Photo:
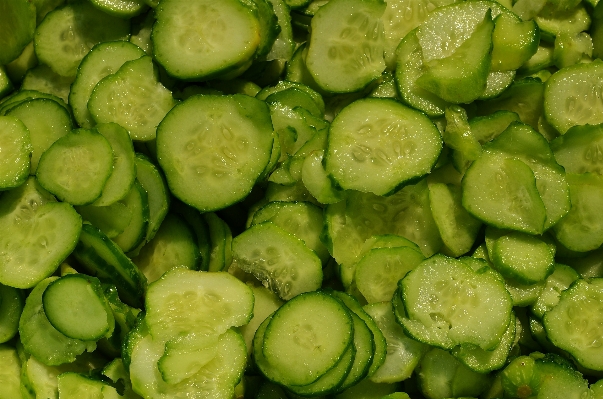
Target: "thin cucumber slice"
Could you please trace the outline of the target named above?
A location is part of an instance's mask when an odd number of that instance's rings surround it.
[[[22,369],[20,360],[16,349],[10,345],[6,344],[0,344],[0,361],[3,365],[3,367],[0,371],[0,381],[2,381],[3,387],[3,394],[7,398],[17,398],[22,397],[21,390],[21,371]]]
[[[301,178],[304,185],[314,198],[321,204],[331,204],[339,202],[343,200],[345,196],[344,191],[336,187],[325,170],[323,162],[324,156],[324,150],[317,150],[307,155],[304,160],[301,172]]]
[[[260,101],[244,95],[221,96],[211,95],[197,95],[189,98],[172,109],[162,121],[157,131],[157,157],[160,165],[165,173],[169,187],[174,195],[184,202],[202,211],[209,211],[225,208],[247,196],[269,162],[273,140],[273,130],[268,107]]]
[[[137,46],[127,41],[112,41],[100,43],[94,46],[86,56],[82,60],[79,66],[76,76],[69,93],[69,104],[71,105],[75,119],[80,126],[86,128],[90,128],[95,124],[94,120],[87,107],[87,104],[95,86],[101,79],[116,72],[125,62],[139,58],[145,54],[144,51]]]
[[[603,220],[598,211],[603,193],[603,176],[594,173],[572,174],[569,173],[566,175],[570,190],[571,208],[568,214],[552,228],[556,239],[564,246],[572,251],[584,252],[596,249],[603,243]]]
[[[400,292],[406,314],[398,319],[407,332],[416,339],[448,350],[460,344],[472,344],[487,350],[492,349],[498,345],[509,324],[512,306],[511,299],[499,274],[487,266],[475,271],[462,262],[442,255],[435,255],[422,263],[399,282]],[[423,298],[434,298],[425,304]]]
[[[166,342],[164,353],[158,361],[158,368],[161,373],[162,379],[169,384],[177,384],[197,373],[201,368],[214,359],[218,351],[219,336],[214,333],[202,334],[198,334],[180,336]]]
[[[234,238],[232,244],[233,261],[237,267],[246,272],[251,273],[265,285],[277,294],[282,300],[288,300],[302,293],[319,289],[322,284],[323,276],[321,261],[314,252],[305,245],[303,241],[295,237],[271,222],[265,222],[253,226]]]
[[[536,182],[532,169],[522,161],[498,154],[494,152],[485,152],[482,156],[474,162],[464,175],[462,183],[463,191],[462,202],[464,207],[475,217],[485,222],[501,228],[507,228],[534,234],[543,233],[546,216],[546,209],[537,189]],[[494,180],[499,184],[491,184]]]
[[[104,137],[105,137],[111,146],[113,154],[113,166],[112,171],[104,186],[100,197],[94,201],[93,205],[98,206],[108,206],[114,204],[118,201],[124,199],[133,185],[137,176],[136,169],[134,147],[126,129],[114,123],[107,124],[100,124],[95,126],[96,130]]]
[[[0,203],[0,229],[4,232],[0,239],[0,245],[3,249],[0,259],[0,283],[18,288],[32,288],[39,282],[53,274],[59,266],[75,248],[82,225],[82,219],[72,206],[66,203],[54,202],[48,199],[48,195],[37,183],[34,178],[30,178],[28,182],[2,196]]]
[[[603,73],[603,63],[599,61],[586,64],[579,64],[562,69],[553,74],[547,81],[544,94],[544,110],[547,121],[560,133],[564,135],[572,126],[589,124],[594,125],[603,122],[601,109],[602,105],[598,100],[598,96],[602,88],[601,84]]]
[[[594,370],[603,371],[603,366],[600,343],[600,335],[598,331],[600,320],[600,309],[603,303],[603,279],[598,278],[589,280],[579,279],[567,290],[562,293],[558,305],[544,315],[544,324],[547,335],[554,345],[569,352],[581,366]]]
[[[572,267],[565,265],[556,263],[553,272],[546,280],[544,288],[538,298],[530,307],[531,313],[541,319],[543,318],[545,313],[552,309],[558,304],[561,293],[570,287],[572,283],[580,278],[580,276]]]
[[[116,286],[122,300],[129,305],[142,308],[142,296],[146,288],[146,280],[144,275],[140,271],[123,252],[119,247],[97,228],[87,223],[82,226],[82,231],[80,235],[79,242],[73,253],[74,256],[82,266],[90,275],[98,277],[103,282],[108,282]]]
[[[78,66],[83,58],[95,44],[103,42],[117,40],[127,40],[129,36],[130,25],[129,20],[111,16],[97,9],[89,2],[77,2],[67,4],[48,13],[42,22],[36,29],[34,40],[35,53],[40,61],[49,66],[58,74],[64,76],[76,76]]]
[[[36,67],[28,70],[23,79],[20,90],[36,90],[42,92],[51,94],[57,96],[67,103],[71,85],[74,80],[74,77],[65,77],[58,74],[52,70],[48,65],[41,64]]]
[[[322,209],[312,203],[306,202],[293,202],[275,201],[265,205],[254,213],[250,226],[268,221],[273,223],[299,238],[303,240],[306,245],[316,253],[324,264],[330,256],[327,249],[320,240],[320,234],[322,230],[323,220]]]
[[[197,270],[199,253],[194,233],[184,220],[174,214],[168,214],[163,221],[156,234],[151,241],[147,242],[141,249],[138,255],[131,259],[134,263],[145,275],[149,283],[156,281],[167,271],[173,267],[180,266],[193,270]]]
[[[458,397],[477,397],[485,391],[491,383],[489,374],[481,374],[471,370],[449,353],[439,348],[432,348],[422,359],[417,373],[419,385],[423,394],[429,398]]]
[[[130,221],[126,228],[119,234],[111,239],[121,248],[124,253],[129,253],[136,250],[144,242],[147,230],[149,219],[149,210],[147,193],[136,180],[125,198],[118,203],[124,204],[131,216]]]
[[[353,343],[355,352],[351,366],[345,378],[336,389],[340,392],[356,384],[367,376],[372,363],[375,349],[375,344],[372,331],[362,319],[352,311],[350,313],[352,317],[354,326],[354,339]]]
[[[145,241],[150,241],[154,236],[168,212],[170,203],[170,197],[168,188],[164,177],[158,167],[142,154],[136,154],[135,160],[136,178],[143,188],[147,193],[149,212],[149,220],[145,237]]]
[[[379,77],[385,68],[385,62],[383,57],[384,43],[384,35],[383,24],[380,18],[384,11],[386,6],[385,2],[378,0],[332,0],[317,11],[311,22],[312,26],[306,61],[306,65],[317,84],[326,91],[340,93],[357,91],[364,87],[373,80]]]
[[[232,253],[231,249],[232,241],[232,233],[227,223],[216,214],[212,212],[201,215],[208,229],[209,243],[210,244],[207,271],[217,272],[218,271],[225,271],[230,265],[232,261]]]
[[[333,121],[329,129],[328,147],[326,155],[326,170],[342,188],[374,193],[378,195],[389,194],[410,181],[415,180],[428,173],[435,163],[440,153],[442,145],[440,133],[432,122],[424,115],[395,101],[387,99],[370,98],[356,101],[344,108]]]
[[[244,371],[246,359],[246,351],[244,342],[240,335],[232,330],[228,330],[219,337],[216,356],[196,373],[190,377],[176,384],[169,384],[164,381],[157,366],[159,360],[164,350],[164,346],[162,342],[155,339],[149,334],[143,335],[133,348],[131,363],[129,367],[133,390],[143,397],[151,397],[161,399],[168,399],[177,397],[196,396],[206,398],[231,398],[234,394],[234,388],[241,379]]]
[[[424,71],[421,47],[417,35],[417,28],[407,34],[401,41],[398,46],[396,52],[397,54],[395,76],[396,85],[401,98],[403,102],[419,110],[432,117],[444,115],[445,110],[449,103],[427,90],[418,85],[417,81]]]
[[[358,262],[355,267],[355,283],[357,288],[368,303],[383,302],[390,301],[397,287],[397,282],[407,274],[411,270],[424,260],[426,259],[419,250],[408,247],[395,247],[391,248],[374,248],[368,251]]]
[[[496,268],[504,277],[517,280],[519,282],[526,284],[533,284],[544,280],[553,272],[554,262],[554,252],[550,249],[548,244],[537,237],[519,232],[511,232],[495,240],[493,244],[493,250],[490,254],[490,258]]]
[[[29,131],[25,125],[17,118],[10,116],[0,116],[0,150],[3,156],[0,162],[0,190],[5,190],[19,186],[27,180],[31,167],[31,161],[32,145]]]
[[[31,165],[31,173],[35,173],[40,158],[43,152],[47,150],[57,139],[69,133],[72,129],[72,123],[70,114],[61,104],[51,99],[45,98],[38,98],[24,101],[16,104],[6,112],[6,115],[20,119],[25,125],[29,131],[32,146]]]
[[[205,334],[209,333],[222,334],[231,327],[245,324],[252,318],[253,304],[253,294],[249,287],[228,273],[222,272],[202,272],[194,271],[183,268],[175,268],[163,275],[163,277],[149,286],[145,302],[147,312],[145,318],[151,333],[155,339],[168,340],[181,335],[200,333]]]
[[[569,129],[565,134],[554,139],[550,144],[551,149],[554,153],[555,159],[565,170],[568,173],[578,174],[587,172],[599,174],[603,174],[603,157],[601,157],[600,152],[603,145],[603,124],[592,125],[576,126]]]
[[[371,377],[381,366],[385,362],[387,351],[387,342],[380,328],[371,315],[367,313],[356,299],[352,296],[343,292],[334,290],[328,293],[344,303],[348,309],[359,317],[371,331],[374,343],[373,354],[366,376]]]
[[[113,165],[113,152],[110,144],[97,130],[77,129],[55,141],[42,155],[36,172],[36,176],[41,186],[55,195],[61,200],[76,205],[85,205],[93,202],[100,197],[105,184],[112,171]]]
[[[177,103],[169,91],[159,82],[155,72],[152,58],[146,55],[136,59],[125,62],[118,71],[101,79],[94,88],[87,103],[88,109],[95,123],[107,123],[114,122],[127,129],[132,140],[147,141],[155,139],[157,126],[172,107]]]
[[[511,13],[501,13],[495,20],[495,27],[492,33],[493,48],[492,49],[492,61],[491,71],[509,71],[518,69],[534,55],[537,51],[540,37],[538,27],[534,20],[528,20],[522,21],[518,17]]]
[[[166,70],[169,74],[181,79],[206,79],[213,76],[235,70],[246,64],[255,53],[260,43],[260,23],[254,10],[237,0],[227,0],[219,2],[208,0],[191,2],[187,0],[168,0],[162,2],[155,10],[156,23],[153,27],[152,37],[154,46],[153,50],[155,58]]]
[[[142,0],[92,0],[91,3],[96,7],[106,13],[121,18],[128,19],[140,14],[146,10],[149,6]]]
[[[288,61],[292,58],[296,44],[293,38],[293,31],[291,23],[290,10],[288,4],[283,0],[269,0],[277,19],[280,30],[269,52],[266,57],[266,61],[277,60],[284,60]]]
[[[253,339],[260,325],[261,324],[284,303],[278,296],[268,289],[262,286],[251,286],[254,297],[254,306],[252,319],[246,324],[238,328],[239,331],[245,340],[249,357],[253,352]]]
[[[277,382],[285,385],[298,386],[306,385],[316,381],[335,366],[345,354],[353,340],[353,322],[348,310],[341,302],[327,294],[319,292],[311,292],[298,295],[277,310],[268,324],[264,333],[262,351],[265,360],[270,367],[276,369],[283,380]],[[297,362],[291,362],[291,358],[302,360]]]
[[[21,53],[33,38],[36,25],[36,9],[35,5],[27,1],[18,0],[20,1],[7,1],[2,3],[0,15],[0,64],[5,65],[18,58]]]
[[[73,372],[66,372],[61,374],[57,377],[58,385],[58,392],[61,398],[68,399],[95,398],[95,397],[110,398],[115,398],[119,397],[116,389],[107,383],[97,379],[94,379],[85,375]]]
[[[528,165],[533,171],[538,191],[546,210],[546,218],[544,227],[545,231],[554,225],[567,214],[570,208],[570,193],[563,168],[557,163],[548,143],[544,137],[529,126],[521,123],[511,123],[505,130],[490,143],[483,147],[489,150],[496,150],[519,159]]]
[[[384,361],[369,378],[371,381],[379,383],[392,383],[402,381],[410,377],[423,356],[429,347],[422,343],[408,336],[396,321],[393,310],[391,301],[367,304],[363,308],[375,321],[377,325],[382,332],[387,345],[387,353]]]
[[[31,292],[26,300],[22,315],[19,324],[19,330],[20,340],[26,352],[30,354],[45,365],[51,366],[74,362],[77,356],[82,354],[87,350],[94,350],[96,346],[94,342],[88,343],[80,340],[67,337],[54,328],[45,315],[43,308],[43,294],[48,285],[57,279],[56,277],[49,277],[38,284]]]
[[[12,287],[0,284],[0,343],[4,343],[9,341],[17,334],[19,321],[24,306],[25,296],[20,290]]]
[[[99,279],[81,274],[68,274],[50,283],[44,292],[42,299],[45,313],[50,323],[60,332],[71,338],[87,341],[96,341],[105,336],[110,335],[114,328],[114,322],[113,314],[104,295]]]

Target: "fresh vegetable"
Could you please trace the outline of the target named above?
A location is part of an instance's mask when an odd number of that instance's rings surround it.
[[[0,398],[128,398],[295,399],[299,397],[373,399],[404,398],[601,398],[603,390],[603,212],[603,99],[603,3],[593,0],[0,0]]]

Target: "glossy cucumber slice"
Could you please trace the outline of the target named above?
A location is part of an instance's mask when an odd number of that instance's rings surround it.
[[[374,193],[380,195],[391,193],[403,185],[428,173],[436,162],[442,147],[441,137],[437,129],[429,119],[422,114],[397,102],[387,99],[368,98],[356,101],[345,108],[339,113],[330,126],[326,159],[326,170],[342,188]]]

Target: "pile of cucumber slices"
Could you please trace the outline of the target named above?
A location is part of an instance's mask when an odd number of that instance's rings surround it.
[[[0,399],[300,399],[434,399],[457,398],[603,399],[603,0],[583,0],[0,0]]]

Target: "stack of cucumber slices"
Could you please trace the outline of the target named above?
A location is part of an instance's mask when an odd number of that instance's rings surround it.
[[[174,399],[411,399],[480,398],[603,399],[603,46],[603,2],[587,0],[0,0],[0,399]]]

